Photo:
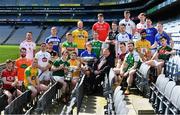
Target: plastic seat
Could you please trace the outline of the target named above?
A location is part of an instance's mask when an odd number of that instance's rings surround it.
[[[169,102],[167,101],[170,99],[172,91],[176,84],[174,81],[169,81],[166,86],[165,91],[163,96],[158,99],[160,99],[159,110],[161,113],[164,113],[165,108],[164,107],[166,104],[167,106]]]
[[[126,107],[126,102],[125,101],[121,101],[118,105],[117,109],[116,107],[115,110],[116,114],[120,114],[124,107],[125,109]]]
[[[172,112],[176,113],[176,111],[173,110],[173,107],[177,108],[179,106],[177,105],[177,100],[178,100],[178,98],[180,97],[180,86],[175,86],[172,91],[171,97],[169,101],[171,102],[171,105],[165,109],[168,109],[169,107]],[[169,113],[168,110],[165,111]],[[171,108],[170,107],[171,107]]]
[[[111,67],[109,74],[109,82],[110,86],[112,86],[112,82],[115,76],[116,76],[112,68]]]
[[[119,90],[120,92],[121,86],[117,86],[115,90],[114,91],[113,96],[113,100],[114,100],[118,92]]]
[[[117,108],[119,103],[122,101],[123,101],[124,97],[124,95],[122,95],[121,90],[117,93],[117,94],[114,100],[114,107]]]
[[[159,89],[156,88],[158,88],[161,81],[161,80],[165,78],[165,75],[164,74],[160,74],[157,79],[155,84],[153,83],[151,84],[150,89],[150,97],[149,101],[153,103],[154,103],[155,97],[155,91]]]

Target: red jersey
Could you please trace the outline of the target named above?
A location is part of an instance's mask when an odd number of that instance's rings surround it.
[[[98,22],[97,22],[93,25],[92,30],[98,33],[98,39],[103,42],[105,41],[108,35],[110,29],[110,25],[106,22],[102,23],[102,24]]]
[[[2,72],[2,78],[6,78],[6,81],[10,82],[14,82],[15,80],[16,75],[17,77],[17,73],[16,69],[15,69],[11,71],[10,71],[6,69],[5,68]],[[9,89],[14,88],[9,84],[5,84],[4,82],[3,88],[5,89]]]

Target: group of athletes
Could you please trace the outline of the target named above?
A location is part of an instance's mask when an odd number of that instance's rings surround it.
[[[72,68],[71,77],[70,87],[69,91],[73,89],[78,81],[80,74],[85,74],[86,76],[85,82],[88,84],[88,91],[93,93],[99,91],[101,88],[102,82],[104,79],[105,74],[109,72],[111,67],[117,75],[114,81],[115,86],[121,85],[122,79],[127,77],[127,83],[128,85],[125,91],[125,94],[129,94],[130,87],[132,86],[134,74],[140,63],[145,63],[149,65],[157,68],[159,75],[162,71],[162,67],[164,66],[164,62],[168,59],[171,54],[176,53],[173,49],[173,40],[169,36],[163,29],[163,23],[158,22],[156,27],[157,28],[153,27],[151,19],[147,17],[144,13],[140,13],[138,17],[140,21],[137,25],[130,19],[130,11],[124,11],[124,18],[117,25],[117,22],[112,22],[111,27],[110,27],[109,23],[104,21],[104,17],[102,13],[97,14],[98,21],[92,27],[92,38],[89,38],[88,33],[83,27],[83,22],[78,20],[77,24],[77,28],[71,32],[66,32],[66,41],[62,42],[62,39],[58,35],[58,31],[56,27],[51,27],[51,35],[44,40],[45,42],[41,43],[40,50],[36,53],[36,44],[32,41],[33,33],[28,31],[26,34],[26,38],[20,45],[20,57],[14,61],[12,60],[6,60],[6,67],[1,73],[1,77],[4,83],[3,87],[4,93],[8,96],[8,100],[9,104],[12,101],[13,95],[21,95],[23,90],[21,89],[23,88],[31,90],[32,94],[31,95],[33,99],[39,92],[46,91],[49,87],[52,79],[57,82],[60,82],[62,85],[62,90],[64,94],[67,89],[67,83],[64,79]],[[92,57],[94,60],[91,65],[86,59],[89,59],[86,57]]]

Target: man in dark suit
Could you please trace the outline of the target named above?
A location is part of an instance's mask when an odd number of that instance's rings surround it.
[[[103,49],[102,57],[101,55],[100,58],[95,63],[93,68],[94,68],[93,74],[94,82],[94,90],[97,91],[98,91],[101,86],[101,82],[105,80],[104,79],[106,72],[108,75],[110,68],[112,68],[114,64],[113,63],[113,58],[115,57],[110,56],[110,52],[108,48],[104,48],[106,49]]]

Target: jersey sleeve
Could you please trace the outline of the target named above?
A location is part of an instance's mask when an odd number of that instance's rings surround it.
[[[95,23],[92,28],[93,31],[96,31],[96,23]]]
[[[25,70],[25,76],[26,78],[30,77],[31,73],[30,70]]]

